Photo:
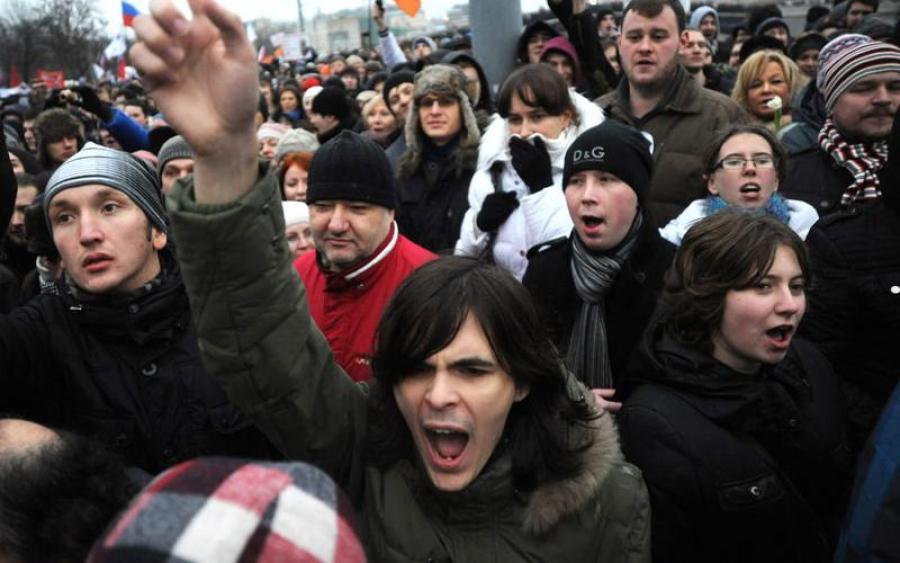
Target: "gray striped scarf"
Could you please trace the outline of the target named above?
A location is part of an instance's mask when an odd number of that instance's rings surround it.
[[[639,210],[629,231],[623,240],[615,249],[603,254],[592,254],[584,245],[576,233],[572,235],[572,259],[570,265],[576,291],[582,303],[574,324],[570,339],[567,362],[576,377],[590,388],[613,388],[613,379],[607,347],[605,319],[605,297],[632,251],[637,239],[643,219]]]

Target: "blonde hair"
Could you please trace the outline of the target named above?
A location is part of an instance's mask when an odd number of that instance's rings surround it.
[[[778,51],[772,50],[762,50],[753,54],[742,63],[738,72],[731,97],[736,103],[749,112],[747,94],[753,81],[757,79],[769,63],[776,63],[781,67],[788,89],[788,99],[782,100],[785,114],[790,112],[791,98],[805,86],[804,77],[799,68],[790,58]]]
[[[361,117],[366,120],[370,114],[374,111],[379,104],[388,107],[383,97],[379,95],[377,95],[368,100],[363,107],[361,113]]]

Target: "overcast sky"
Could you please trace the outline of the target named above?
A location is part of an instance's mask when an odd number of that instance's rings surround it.
[[[297,17],[297,0],[219,0],[222,4],[235,11],[246,21],[266,16],[274,20],[284,20],[295,21]],[[369,0],[301,0],[305,17],[310,18],[317,13],[328,13],[348,8],[369,6]],[[101,12],[110,24],[111,29],[121,21],[121,0],[95,0]],[[421,0],[422,8],[429,16],[441,16],[453,5],[466,2],[459,0]],[[546,4],[546,0],[521,0],[523,12],[535,11]],[[146,11],[150,0],[130,0],[140,11]],[[384,0],[386,5],[392,4],[394,0]],[[186,6],[187,1],[181,3]]]

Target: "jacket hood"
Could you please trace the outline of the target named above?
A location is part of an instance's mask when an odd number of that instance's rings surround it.
[[[717,34],[720,30],[720,22],[717,10],[709,6],[701,6],[694,10],[690,17],[689,23],[689,27],[699,28],[700,22],[706,15],[711,14],[714,16],[716,24]]]
[[[583,79],[581,68],[581,64],[576,51],[572,43],[566,37],[557,36],[544,43],[540,58],[543,61],[548,52],[555,51],[563,52],[572,62],[574,71],[574,82],[573,86],[581,83]]]
[[[549,531],[566,517],[579,512],[595,497],[597,492],[603,485],[614,465],[624,460],[620,447],[618,434],[611,415],[603,411],[592,423],[589,429],[592,439],[591,445],[582,452],[582,467],[577,475],[567,480],[548,482],[538,487],[529,498],[523,525],[526,532],[533,535],[540,535]],[[591,393],[586,388],[577,383],[580,393]],[[574,378],[570,378],[570,393],[573,386]]]
[[[516,52],[520,64],[525,64],[529,63],[527,52],[528,42],[531,36],[540,31],[547,33],[552,38],[560,35],[558,31],[544,21],[540,20],[534,22],[526,27],[520,36],[517,45]]]
[[[460,51],[452,51],[445,56],[440,63],[445,64],[458,65],[461,63],[465,63],[474,67],[478,75],[481,88],[480,97],[478,102],[474,107],[475,111],[482,110],[490,114],[494,111],[490,84],[484,71],[481,65],[474,57],[467,53]]]
[[[826,119],[826,112],[824,99],[817,89],[815,80],[810,80],[800,93],[800,95],[796,97],[791,109],[794,121],[804,122],[817,130],[821,129]]]
[[[495,115],[482,136],[478,157],[478,168],[486,170],[496,161],[510,161],[508,146],[510,134],[506,120],[499,115]],[[572,98],[578,118],[575,137],[587,130],[601,123],[604,119],[603,109],[570,88],[569,93]],[[558,164],[560,169],[562,168],[562,159]]]

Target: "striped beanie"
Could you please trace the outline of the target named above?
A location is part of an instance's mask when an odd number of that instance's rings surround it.
[[[270,563],[281,562],[332,562],[365,563],[364,552],[348,518],[353,513],[340,490],[324,472],[308,464],[296,462],[260,462],[223,458],[199,458],[178,465],[163,473],[143,489],[95,545],[87,559],[88,563],[172,562],[193,563],[216,563],[227,561]]]
[[[65,189],[94,184],[101,184],[125,193],[145,214],[152,225],[162,232],[168,232],[168,219],[157,172],[144,161],[125,152],[88,142],[82,149],[59,166],[50,178],[44,192],[43,207],[47,224],[52,226],[48,211],[50,203],[57,194]]]
[[[851,35],[838,38],[826,45],[820,57],[817,79],[817,87],[824,97],[827,114],[830,115],[838,98],[855,83],[871,75],[891,71],[900,72],[900,48],[887,43],[869,40],[865,41],[861,37]]]
[[[167,140],[162,146],[158,154],[158,159],[157,170],[158,174],[162,175],[164,168],[169,161],[179,159],[194,159],[193,151],[185,139],[181,135],[177,135]]]

